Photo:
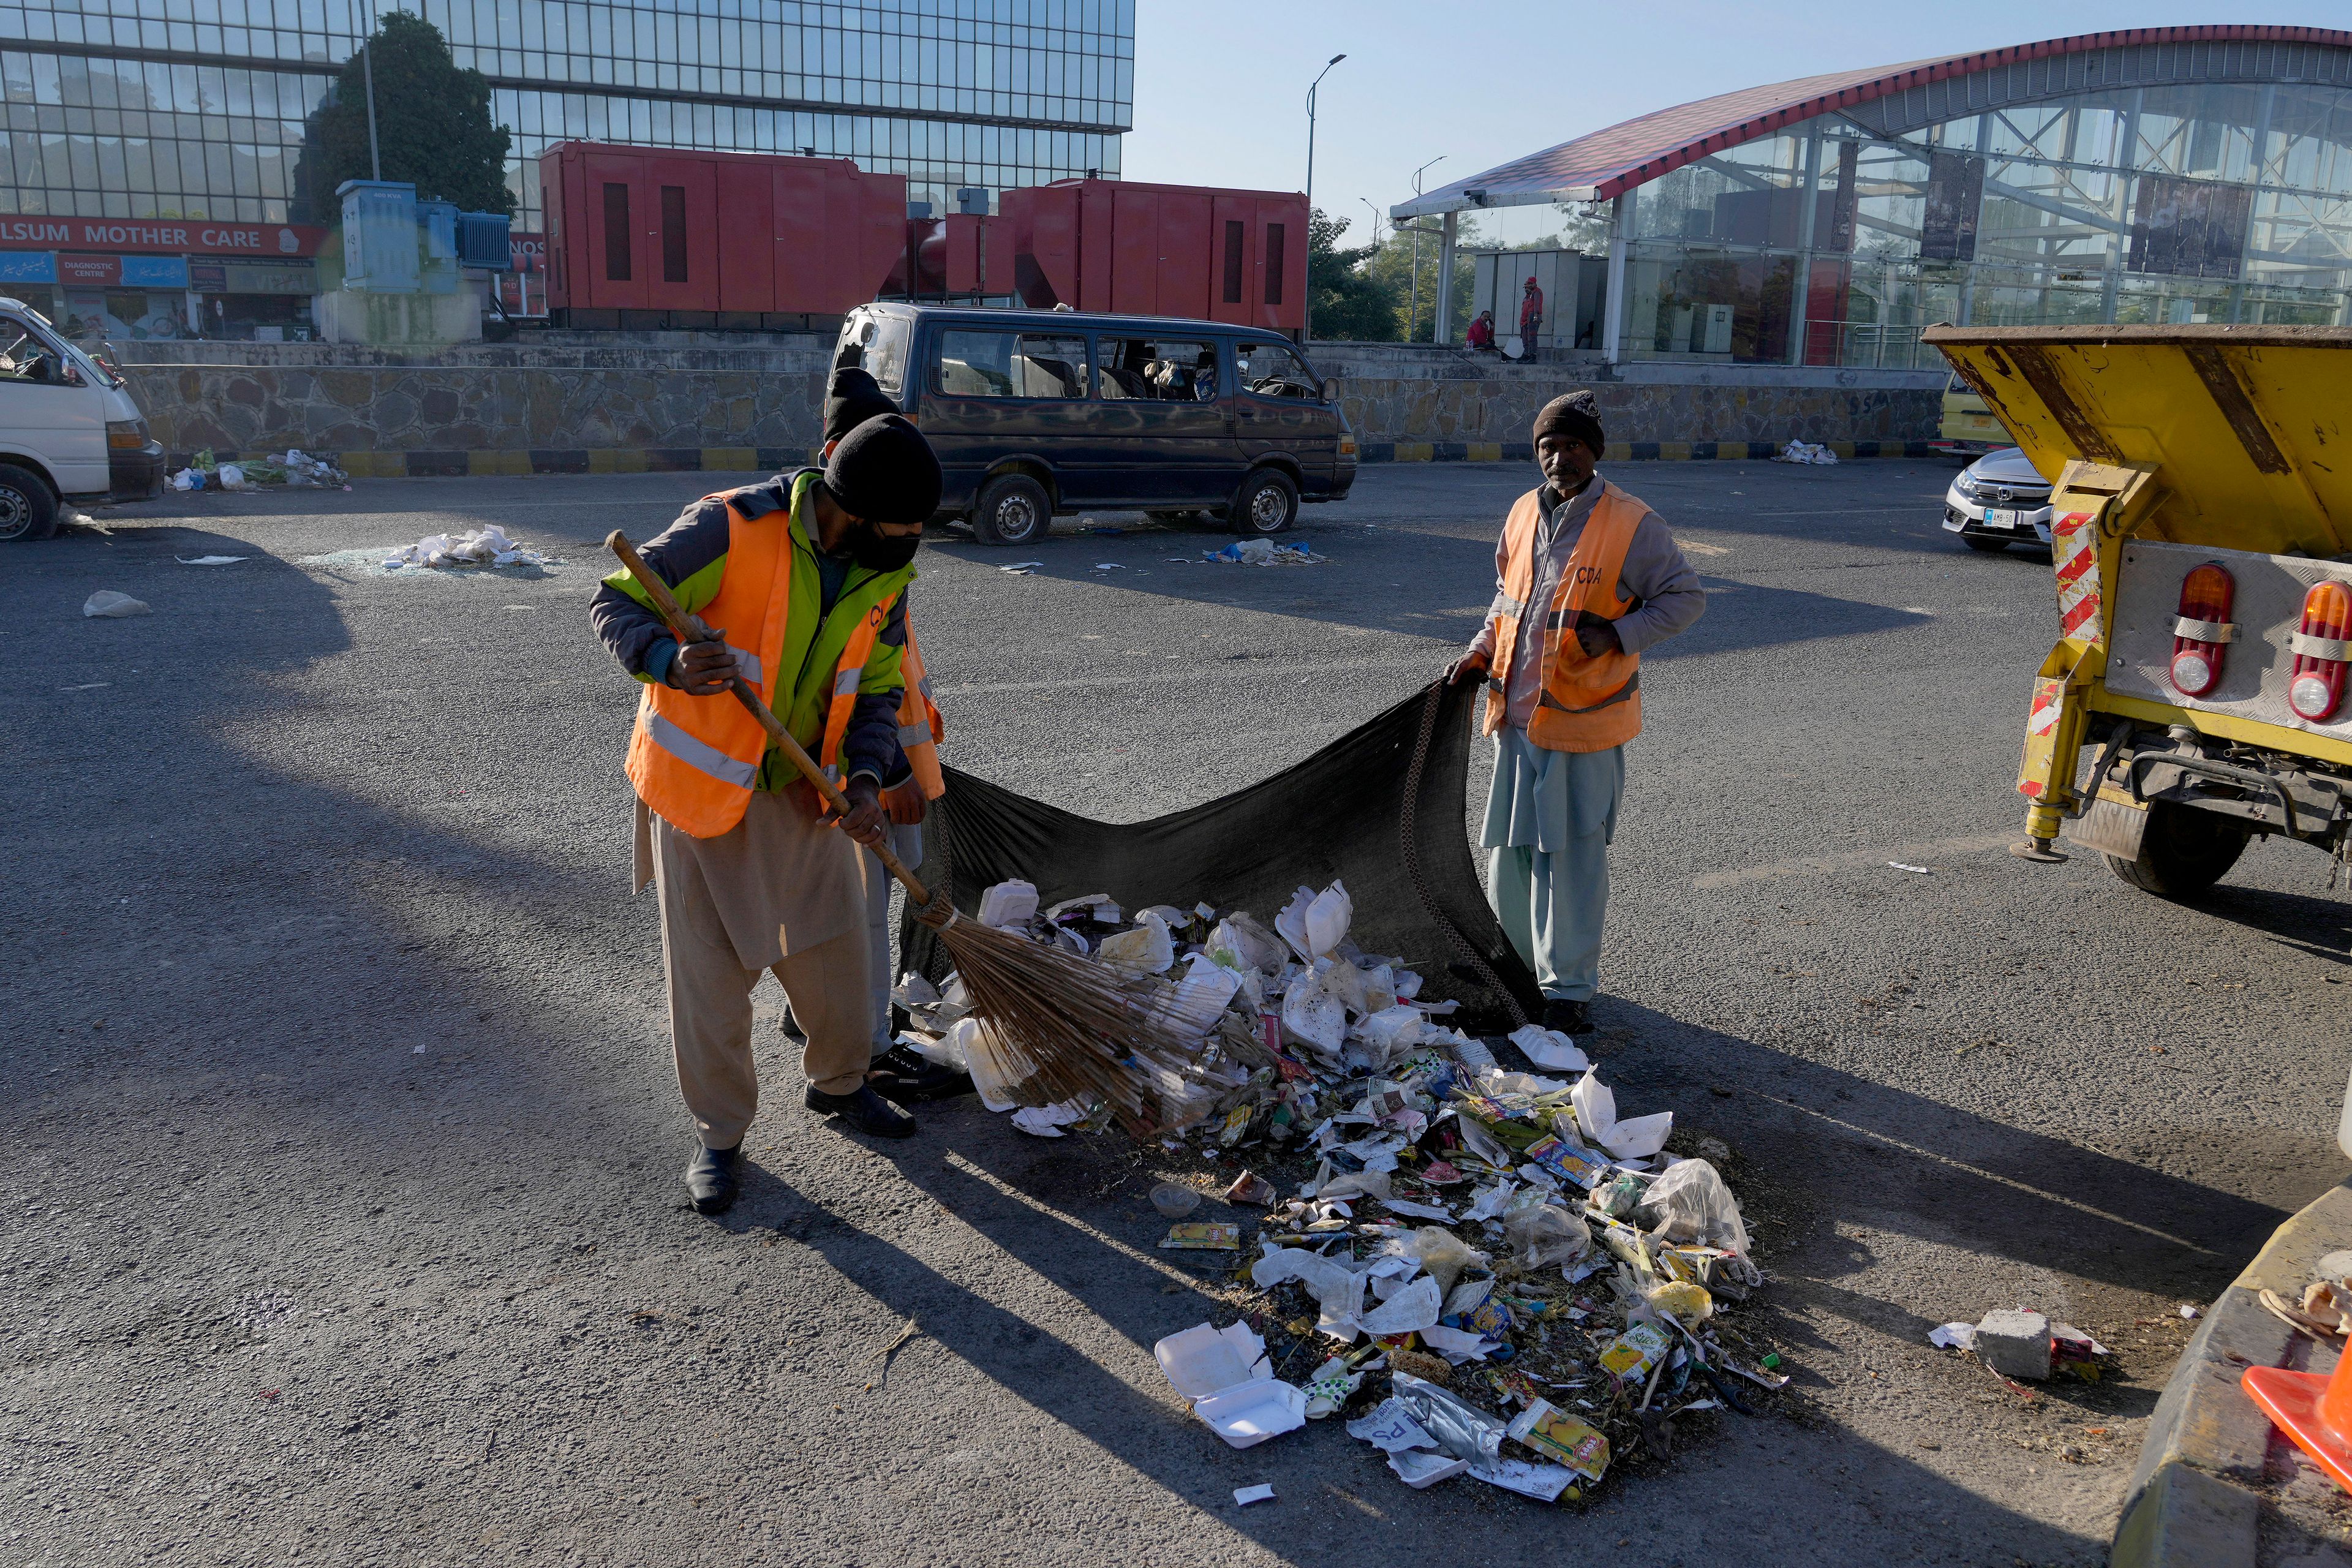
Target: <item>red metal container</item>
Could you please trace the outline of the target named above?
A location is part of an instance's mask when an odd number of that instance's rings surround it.
[[[915,286],[909,290],[904,264],[893,270],[885,293],[919,299],[964,298],[1008,294],[1013,291],[1010,258],[992,252],[992,246],[1001,248],[1003,242],[1001,221],[993,216],[957,214],[940,218],[916,218],[907,220],[907,252],[915,268]]]
[[[551,145],[540,158],[549,261],[548,301],[558,319],[586,326],[715,326],[741,328],[807,326],[807,316],[836,317],[876,298],[907,254],[905,176],[866,174],[849,160],[656,149],[567,141]]]
[[[1066,303],[1077,310],[1190,317],[1298,333],[1305,326],[1308,210],[1304,195],[1077,179],[1002,193],[1000,228],[1010,243],[1013,289],[1031,309]]]

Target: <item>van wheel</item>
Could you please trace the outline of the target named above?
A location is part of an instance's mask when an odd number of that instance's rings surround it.
[[[1975,551],[1990,552],[2006,552],[2010,542],[2001,539],[1975,535],[1962,534],[1963,542]]]
[[[2218,814],[2170,802],[2152,802],[2138,857],[2129,861],[2110,854],[2102,857],[2114,876],[2137,888],[2174,900],[2194,900],[2207,891],[2238,861],[2251,837],[2251,830]]]
[[[58,523],[58,500],[40,477],[17,466],[0,464],[0,542],[44,540],[54,534]]]
[[[1295,521],[1299,504],[1297,485],[1281,470],[1266,468],[1247,477],[1227,515],[1234,531],[1247,536],[1271,535],[1287,530]]]
[[[972,521],[975,533],[981,543],[1011,547],[1029,543],[1045,537],[1050,529],[1052,511],[1051,501],[1043,485],[1029,475],[1015,473],[1000,476],[984,486],[975,505]]]

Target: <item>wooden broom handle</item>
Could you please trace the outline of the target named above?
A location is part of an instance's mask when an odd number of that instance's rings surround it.
[[[844,793],[804,750],[739,671],[730,675],[730,691],[761,725],[775,744],[836,812],[845,817],[853,807]],[[678,605],[668,585],[647,567],[630,542],[617,530],[607,535],[606,546],[619,558],[666,622],[682,651],[688,643],[712,640],[710,628]],[[893,854],[887,832],[880,843],[867,846],[919,907],[930,905],[932,894]]]

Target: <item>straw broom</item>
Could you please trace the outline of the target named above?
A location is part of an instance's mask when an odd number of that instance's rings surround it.
[[[1125,1131],[1139,1138],[1186,1121],[1187,1073],[1199,1047],[1198,1030],[1188,1035],[1166,1005],[1173,988],[1155,978],[1138,978],[974,921],[956,910],[943,891],[932,892],[896,858],[886,840],[868,847],[905,890],[918,919],[936,931],[954,962],[982,1027],[980,1048],[1017,1104],[1046,1107],[1088,1093],[1100,1097]],[[845,817],[851,808],[846,798],[740,674],[732,674],[729,689],[835,812]],[[605,542],[650,599],[680,645],[714,639],[709,627],[685,610],[617,530]]]

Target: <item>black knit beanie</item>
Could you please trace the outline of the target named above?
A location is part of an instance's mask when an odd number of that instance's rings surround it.
[[[1538,443],[1548,435],[1559,436],[1582,442],[1597,459],[1605,448],[1605,436],[1600,421],[1597,400],[1591,390],[1580,389],[1555,397],[1543,407],[1534,422],[1533,439]]]
[[[842,438],[870,418],[900,412],[867,372],[853,366],[835,370],[823,405],[823,439],[827,445]]]
[[[835,502],[852,514],[876,523],[899,523],[925,521],[937,510],[942,491],[942,469],[929,444],[914,425],[899,414],[888,414],[865,420],[842,438],[824,469],[824,482]]]

